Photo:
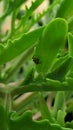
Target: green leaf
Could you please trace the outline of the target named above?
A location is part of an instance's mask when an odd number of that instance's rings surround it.
[[[73,15],[68,21],[69,32],[73,32]]]
[[[26,12],[23,17],[24,21],[26,21],[26,20],[30,15],[31,17],[31,14],[35,11],[38,6],[40,6],[40,4],[44,1],[42,0],[34,0],[36,1],[32,2],[32,4],[30,8],[28,10],[26,7]]]
[[[67,122],[66,125],[66,127],[71,128],[73,129],[73,121],[69,122]]]
[[[24,26],[26,26],[28,18],[29,19],[30,16],[32,16],[33,13],[42,4],[43,0],[35,0],[34,2],[32,1],[32,3],[29,9],[27,5],[25,9],[26,9],[24,14],[20,22],[19,23],[17,28],[19,28],[22,25],[24,24]],[[32,20],[35,21],[33,20],[33,17],[31,17]],[[26,28],[26,27],[25,27]],[[27,28],[28,28],[28,27]],[[28,30],[28,29],[27,30]]]
[[[35,130],[33,129],[38,130],[71,130],[73,129],[61,127],[60,125],[56,124],[50,124],[48,120],[44,119],[46,120],[36,121],[32,120],[32,113],[29,111],[24,112],[23,114],[19,116],[16,112],[12,112],[10,115],[8,120],[6,120],[6,117],[4,108],[1,106],[0,107],[0,130]]]
[[[69,47],[69,55],[73,57],[73,36],[70,32],[69,34],[68,37],[68,41],[69,45],[68,43]]]
[[[9,126],[10,124],[9,130],[35,130],[33,129],[38,130],[71,130],[73,129],[61,127],[60,125],[56,124],[50,124],[48,120],[34,121],[32,120],[32,116],[31,112],[27,111],[29,112],[26,112],[20,116],[19,116],[14,113],[11,115],[10,121]]]
[[[58,109],[57,116],[57,121],[61,126],[65,126],[65,122],[64,121],[66,113],[65,111],[59,110]]]
[[[68,54],[64,55],[66,56],[61,56],[56,58],[54,61],[54,63],[51,68],[51,71],[53,71],[59,67],[68,57]]]
[[[39,93],[40,103],[41,112],[43,119],[48,119],[50,123],[54,123],[55,121],[46,103],[43,97],[42,93]]]
[[[68,35],[68,42],[69,50],[69,54],[73,59],[73,36],[70,32]],[[72,62],[68,76],[69,77],[73,77],[73,60]]]
[[[61,17],[67,19],[71,16],[73,15],[73,0],[63,0],[57,13],[57,16],[55,17]]]
[[[8,0],[7,3],[8,1],[7,8],[6,7],[5,11],[1,18],[3,19],[8,15],[12,13],[10,12],[12,12],[23,4],[26,0]]]
[[[49,84],[49,87],[50,85],[52,89],[52,86],[57,87],[61,87],[62,86],[62,82],[58,81],[60,80],[55,80],[47,78],[46,79],[47,82],[45,82]]]
[[[31,32],[24,34],[23,33],[23,37],[22,35],[19,39],[16,39],[13,41],[10,40],[10,42],[9,40],[6,46],[3,46],[1,43],[0,46],[0,65],[5,63],[11,60],[19,55],[27,49],[29,48],[36,43],[41,35],[42,31],[43,31],[44,27],[40,27],[42,28],[39,28]]]
[[[68,29],[68,27],[67,23],[64,19],[60,18],[58,18],[49,23],[45,29],[44,30],[38,44],[36,48],[35,53],[33,57],[33,61],[37,64],[36,65],[38,72],[42,73],[46,73],[48,70],[49,68],[49,71],[54,60],[55,59],[58,52],[60,48],[62,48],[64,45],[64,41],[66,37]]]
[[[53,114],[55,118],[57,118],[57,114],[58,110],[66,111],[65,110],[65,99],[64,92],[57,92],[55,99],[54,107],[53,110]]]
[[[65,80],[65,77],[69,70],[71,66],[72,61],[73,61],[72,57],[70,57],[66,58],[63,62],[64,63],[62,63],[53,71],[49,73],[48,73],[47,77],[55,80],[60,80],[61,81]]]
[[[73,86],[73,77],[66,77],[67,85],[70,86],[68,87]]]

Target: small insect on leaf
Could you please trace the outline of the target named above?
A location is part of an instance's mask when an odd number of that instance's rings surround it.
[[[39,58],[33,56],[32,58],[35,64],[40,64],[40,62]]]
[[[49,71],[53,63],[55,58],[56,58],[57,54],[61,48],[62,49],[64,46],[66,37],[68,30],[68,26],[66,20],[65,20],[61,18],[56,18],[56,19],[49,23],[43,31],[38,43],[36,47],[36,49],[34,55],[33,61],[35,62],[37,70],[39,73],[44,74],[48,72],[48,69]]]

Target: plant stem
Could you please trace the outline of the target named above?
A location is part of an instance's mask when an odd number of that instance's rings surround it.
[[[55,84],[50,85],[48,81],[48,83],[44,82],[39,82],[41,83],[35,83],[27,85],[20,87],[13,88],[12,92],[11,92],[13,96],[18,94],[22,94],[28,92],[36,92],[40,91],[38,92],[47,91],[73,91],[73,85],[70,85],[70,86],[66,83],[62,83],[58,85],[60,86],[53,85]]]
[[[4,107],[5,107],[6,115],[6,119],[7,129],[5,130],[9,130],[9,112],[11,111],[12,107],[12,101],[11,94],[7,93],[8,94],[5,94]]]
[[[5,95],[5,99],[4,103],[7,115],[9,115],[7,114],[11,111],[12,107],[12,103],[11,94],[10,93],[6,93]]]
[[[45,101],[42,93],[39,93],[40,105],[41,112],[43,120],[44,119],[48,119],[50,123],[54,123],[54,120],[52,116],[51,112],[48,107]]]
[[[37,93],[35,92],[28,92],[30,93],[26,93],[22,95],[15,100],[14,99],[13,105],[13,109],[19,114],[23,113],[24,112],[24,108],[27,106],[28,106],[29,103],[29,107],[33,101],[34,103],[35,101],[38,97],[37,98]]]
[[[0,95],[5,93],[6,89],[5,84],[1,83],[0,84]]]

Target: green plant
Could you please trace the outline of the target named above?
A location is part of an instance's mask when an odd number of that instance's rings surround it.
[[[32,2],[30,7],[26,6],[26,0],[0,0],[0,2],[3,6],[3,10],[0,16],[0,130],[39,130],[73,130],[73,118],[69,121],[66,119],[69,113],[73,114],[73,97],[72,99],[73,93],[73,0],[49,0],[49,4],[46,8],[42,13],[36,13],[35,10],[45,1],[41,0],[36,0]],[[8,17],[9,15],[11,20],[11,25],[9,30],[4,33],[3,31],[4,23]],[[40,117],[39,121],[32,119],[36,113],[40,112]],[[22,11],[22,5],[26,8]],[[54,106],[51,105],[53,100],[54,100]],[[47,102],[50,104],[48,108]],[[46,101],[46,96],[48,101]],[[40,25],[41,27],[37,26]],[[49,100],[50,97],[50,102]]]

